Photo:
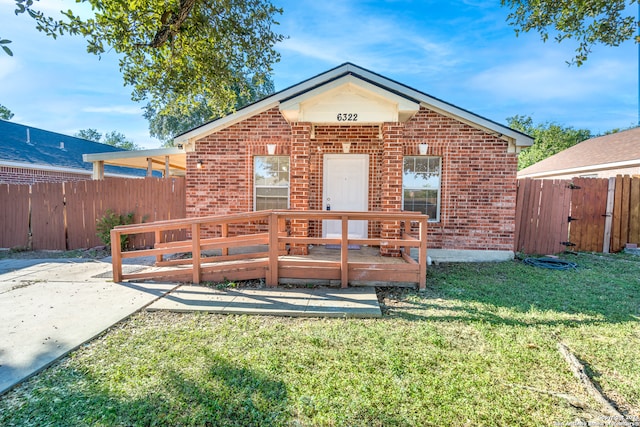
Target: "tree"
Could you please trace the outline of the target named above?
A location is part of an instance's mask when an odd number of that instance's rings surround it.
[[[74,134],[75,137],[81,138],[92,141],[96,142],[100,142],[102,138],[102,134],[95,129],[90,128],[88,129],[83,129]]]
[[[0,104],[0,119],[9,120],[14,116],[14,113],[13,113],[6,107]]]
[[[106,144],[127,150],[136,150],[141,148],[131,140],[126,138],[126,136],[120,132],[114,131],[109,132],[103,135],[95,129],[90,128],[78,131],[74,136],[92,141]]]
[[[144,117],[149,121],[149,128],[151,136],[160,139],[163,143],[163,147],[170,147],[174,137],[196,127],[216,118],[216,112],[208,105],[203,94],[200,102],[192,107],[186,114],[180,114],[176,115],[168,114],[166,108],[159,112],[149,105],[145,109]],[[274,92],[274,87],[273,82],[269,77],[261,83],[253,82],[249,85],[249,93],[243,96],[239,88],[236,91],[236,103],[233,109],[238,109],[250,103],[258,100]],[[230,109],[225,112],[226,114],[232,110]]]
[[[88,52],[100,55],[111,49],[120,55],[120,68],[126,85],[132,86],[132,100],[138,101],[148,100],[148,107],[160,115],[181,117],[188,114],[193,107],[203,103],[218,116],[236,105],[238,97],[250,96],[250,82],[263,83],[271,71],[271,65],[280,58],[273,46],[284,38],[271,29],[276,23],[274,16],[283,12],[266,0],[142,0],[131,1],[109,0],[76,0],[91,5],[95,16],[85,19],[71,10],[62,11],[64,18],[57,20],[35,9],[33,0],[16,0],[16,14],[27,13],[35,20],[38,29],[55,38],[63,34],[77,34],[86,37]]]
[[[523,169],[589,138],[593,137],[590,130],[584,129],[576,129],[559,125],[555,123],[546,122],[548,123],[534,125],[532,118],[528,116],[517,115],[512,117],[507,118],[508,126],[534,137],[534,145],[525,149],[518,155],[518,170]]]
[[[558,43],[568,39],[575,39],[578,43],[575,56],[569,63],[581,66],[587,59],[593,46],[600,43],[609,46],[618,46],[623,42],[633,38],[638,24],[635,18],[635,13],[631,13],[631,5],[639,0],[570,0],[566,1],[550,0],[538,0],[533,2],[525,0],[501,0],[501,5],[509,7],[511,11],[507,18],[510,24],[514,26],[517,34],[534,30],[540,34],[543,41],[547,41],[551,32]],[[636,36],[635,41],[640,43],[640,37]]]
[[[112,131],[105,134],[104,136],[103,143],[116,147],[121,148],[127,150],[136,150],[141,148],[135,144],[132,140],[127,139],[125,135],[121,133],[116,131]]]

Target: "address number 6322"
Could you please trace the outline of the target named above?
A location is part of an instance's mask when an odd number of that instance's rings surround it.
[[[358,121],[358,114],[356,113],[338,113],[336,117],[338,122],[349,121]]]

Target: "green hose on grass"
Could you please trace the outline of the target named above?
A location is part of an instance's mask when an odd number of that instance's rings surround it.
[[[523,260],[524,263],[532,266],[549,269],[558,270],[567,270],[577,268],[577,263],[567,261],[554,258],[542,257],[544,258],[527,258]]]

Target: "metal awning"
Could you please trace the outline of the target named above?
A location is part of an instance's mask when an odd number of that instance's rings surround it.
[[[107,165],[143,169],[147,171],[147,176],[152,176],[153,171],[161,171],[165,177],[174,176],[184,176],[186,172],[186,154],[183,148],[170,148],[143,150],[110,152],[104,153],[83,154],[83,161],[93,163],[93,179],[104,179],[104,166]]]

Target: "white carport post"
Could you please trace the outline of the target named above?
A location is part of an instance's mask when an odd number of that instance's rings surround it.
[[[91,164],[93,164],[93,168],[92,179],[95,180],[104,180],[104,161],[95,161]]]
[[[147,160],[147,171],[146,176],[148,177],[152,177],[153,175],[153,159],[150,157],[148,157]]]

